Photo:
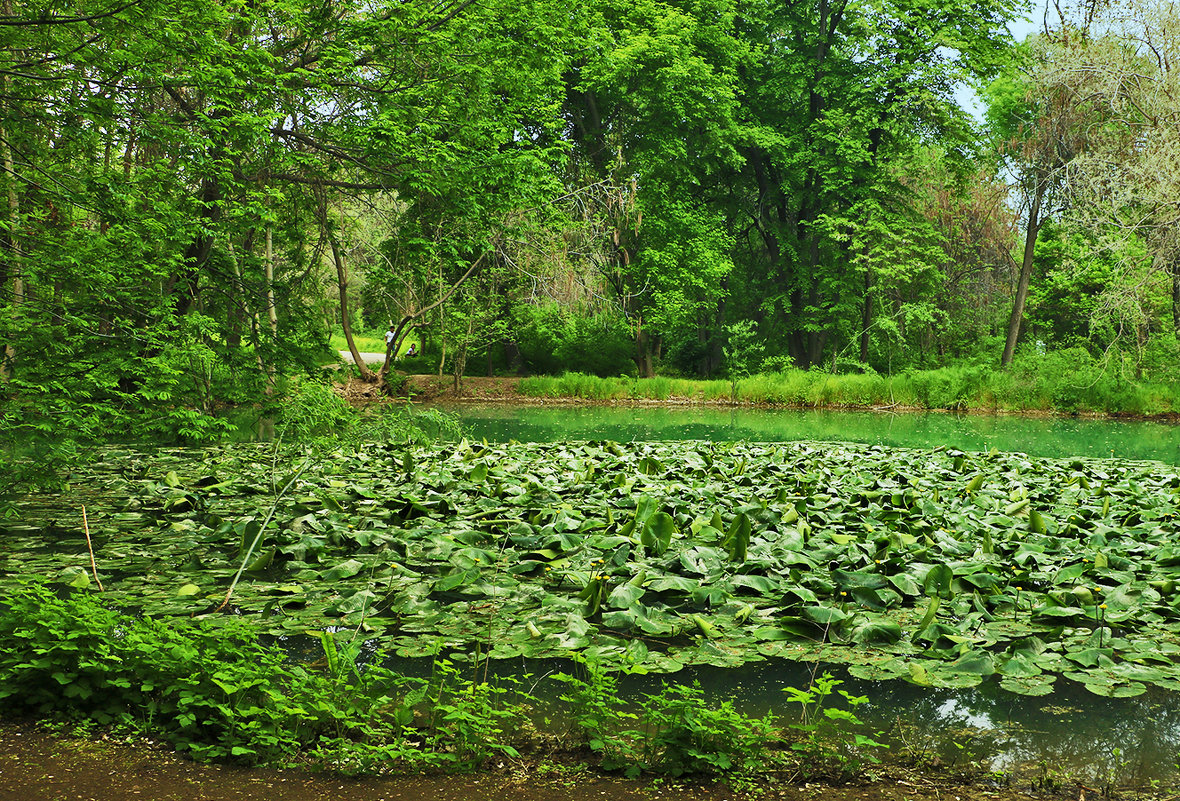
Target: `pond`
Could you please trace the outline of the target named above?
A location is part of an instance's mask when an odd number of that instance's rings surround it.
[[[858,713],[886,734],[898,756],[981,763],[1012,775],[1047,771],[1097,784],[1173,780],[1180,735],[1180,554],[1174,544],[1180,485],[1174,429],[1154,424],[1104,424],[1094,421],[689,409],[460,406],[471,444],[409,450],[389,443],[284,460],[263,444],[205,449],[106,450],[81,468],[71,495],[27,498],[13,520],[0,521],[0,583],[31,572],[85,590],[92,570],[75,505],[85,503],[108,599],[158,614],[203,615],[220,601],[244,554],[250,567],[235,596],[235,607],[278,636],[337,626],[378,632],[381,651],[407,658],[461,652],[482,639],[505,670],[542,673],[532,661],[588,651],[650,667],[625,687],[633,696],[691,680],[753,712],[792,713],[781,689],[808,686],[814,671],[835,673],[849,692],[870,698]],[[480,446],[481,440],[556,440],[560,443]],[[797,440],[786,444],[707,443],[700,440]],[[1012,456],[1009,449],[1070,459]],[[816,439],[860,440],[869,444],[824,444]],[[266,529],[258,554],[244,549]],[[1001,440],[1000,423],[1018,433]]]
[[[1180,693],[1157,690],[1135,698],[1098,698],[1076,682],[1060,682],[1052,694],[1035,698],[1005,692],[994,682],[963,690],[926,688],[899,681],[867,682],[838,671],[846,690],[869,698],[857,714],[883,731],[895,754],[953,764],[971,760],[990,766],[1001,777],[1010,774],[1051,782],[1068,775],[1100,785],[1174,780],[1180,752]],[[1019,451],[1034,456],[1153,460],[1180,465],[1180,426],[1148,421],[1111,421],[1080,418],[797,410],[607,406],[512,406],[501,404],[454,404],[440,407],[458,417],[468,437],[496,442],[543,442],[603,439],[622,441],[694,440],[723,441],[832,441],[921,448],[942,446],[970,451]],[[781,688],[809,685],[815,665],[770,660],[733,668],[691,667],[675,675],[676,682],[698,680],[719,698],[737,698],[745,710],[758,714],[783,708]],[[631,681],[631,692],[653,692],[670,677],[648,677]]]
[[[689,440],[779,442],[807,440],[855,442],[895,447],[931,447],[941,445],[968,451],[1016,451],[1035,456],[1149,459],[1180,466],[1180,426],[1152,421],[1112,421],[1081,418],[937,413],[899,413],[815,410],[745,409],[740,408],[555,405],[451,404],[437,407],[458,416],[468,436],[475,440],[537,442],[605,439],[619,441]]]

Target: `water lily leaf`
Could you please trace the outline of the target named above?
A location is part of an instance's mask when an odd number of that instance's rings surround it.
[[[640,537],[640,541],[645,547],[650,549],[657,555],[662,554],[667,550],[673,537],[677,534],[677,528],[674,520],[670,514],[661,511],[652,515],[643,527]]]
[[[901,626],[896,622],[885,620],[867,621],[854,628],[851,633],[852,642],[863,645],[890,645],[900,641],[902,634]]]
[[[730,588],[725,585],[702,585],[694,589],[691,594],[692,603],[698,607],[707,605],[713,607],[722,605],[728,601],[731,597]]]
[[[932,679],[926,664],[915,661],[909,663],[909,681],[919,686],[932,686]]]
[[[778,591],[780,585],[777,580],[767,576],[739,574],[734,576],[730,579],[731,583],[736,587],[743,587],[748,588],[760,594],[769,595]]]
[[[76,567],[70,567],[63,570],[60,575],[59,580],[71,587],[78,589],[87,589],[90,585],[90,575],[84,569]]]
[[[1043,671],[1039,665],[1033,660],[1036,658],[1024,653],[1015,653],[1001,664],[999,672],[1006,676],[1017,678],[1026,678],[1041,675]]]
[[[937,595],[944,598],[950,597],[951,583],[954,577],[951,568],[944,564],[939,564],[931,566],[922,578],[922,584],[924,595]]]
[[[899,596],[886,588],[878,590],[862,587],[854,587],[851,591],[852,598],[860,604],[871,609],[882,610],[891,605]]]
[[[631,606],[641,599],[645,592],[643,588],[625,583],[614,588],[609,595],[608,600],[608,605],[615,608],[626,608]]]
[[[327,581],[337,581],[343,579],[349,578],[356,575],[365,569],[365,564],[355,559],[349,559],[334,566],[323,573],[323,579]]]
[[[902,595],[909,596],[916,596],[922,593],[922,589],[918,582],[911,576],[907,574],[897,574],[889,576],[888,580]]]
[[[1000,686],[1007,691],[1026,696],[1041,696],[1050,694],[1053,690],[1056,676],[1040,674],[1033,676],[1006,676],[1000,680]]]
[[[836,608],[819,605],[805,607],[802,614],[809,620],[824,626],[846,620],[849,616],[847,613]]]
[[[726,548],[732,561],[741,564],[746,561],[752,528],[749,516],[743,512],[739,512],[734,518],[726,534],[723,544]]]
[[[636,468],[639,472],[645,475],[658,475],[664,472],[664,466],[659,460],[652,457],[643,457],[637,463]]]
[[[878,573],[867,570],[859,571],[849,571],[838,569],[830,571],[836,583],[841,589],[850,590],[855,588],[878,589],[886,586],[887,579]]]
[[[899,679],[911,679],[910,665],[905,660],[894,657],[883,660],[879,662],[861,663],[849,666],[848,673],[855,677],[869,681],[887,681]]]
[[[691,594],[700,584],[699,581],[679,576],[665,576],[654,579],[647,585],[648,589],[658,593],[669,591],[687,594]]]
[[[246,572],[257,572],[265,570],[272,564],[277,550],[276,546],[270,546],[260,550],[251,560],[246,567]]]

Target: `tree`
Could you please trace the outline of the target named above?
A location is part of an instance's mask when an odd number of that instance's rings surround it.
[[[1014,9],[1008,2],[943,5],[937,15],[907,0],[867,6],[819,0],[811,3],[758,3],[747,6],[741,28],[751,41],[754,57],[742,69],[742,88],[749,129],[742,170],[732,178],[733,221],[742,221],[745,278],[750,296],[761,299],[757,313],[795,363],[804,367],[820,363],[834,341],[841,351],[873,326],[872,288],[876,280],[859,232],[888,230],[905,217],[906,198],[893,170],[921,145],[935,141],[949,152],[966,150],[971,136],[969,122],[952,98],[960,81],[991,76],[1006,58],[1008,42],[1004,23]]]
[[[1166,278],[1170,300],[1171,331],[1180,335],[1180,210],[1175,202],[1180,193],[1180,37],[1173,4],[1159,0],[1126,0],[1099,6],[1083,6],[1073,14],[1087,23],[1083,33],[1065,41],[1054,66],[1058,81],[1086,101],[1103,122],[1092,126],[1087,149],[1072,164],[1069,187],[1073,210],[1070,219],[1119,255],[1124,264],[1107,290],[1107,308],[1125,307],[1125,299],[1140,293],[1143,272],[1133,263],[1146,257],[1150,268]]]
[[[597,203],[584,207],[605,223],[606,242],[602,243],[598,267],[616,305],[633,329],[636,345],[636,362],[641,375],[652,375],[666,336],[681,334],[714,309],[724,294],[724,279],[730,268],[730,240],[724,215],[710,197],[719,171],[737,165],[737,70],[745,45],[735,36],[736,6],[729,0],[701,0],[625,2],[607,0],[584,7],[587,30],[594,46],[577,50],[565,75],[566,95],[563,108],[573,148],[567,181],[572,191],[598,186]]]
[[[997,151],[1015,175],[1021,193],[1025,222],[1025,234],[1019,270],[1001,363],[1004,367],[1011,363],[1022,324],[1034,262],[1036,240],[1042,225],[1061,197],[1066,168],[1083,148],[1089,108],[1070,87],[1059,82],[1053,64],[1059,47],[1053,39],[1042,37],[1033,40],[1022,66],[992,83],[987,90],[988,107],[987,116],[992,133],[997,139]],[[1068,41],[1069,33],[1062,33],[1063,40]]]
[[[434,197],[465,198],[461,216],[482,226],[474,245],[487,248],[505,211],[555,189],[551,136],[560,70],[546,56],[564,35],[560,5],[454,2],[324,3],[294,0],[258,5],[199,2],[119,4],[90,0],[48,6],[29,0],[6,7],[0,30],[0,145],[6,206],[0,228],[4,360],[9,392],[54,417],[102,408],[107,416],[157,409],[192,436],[201,435],[188,404],[212,408],[212,392],[246,400],[289,369],[313,369],[326,338],[316,307],[323,300],[314,279],[325,256],[343,267],[347,229],[332,211],[348,198],[394,197],[409,205]],[[69,386],[54,382],[58,368],[70,374]]]

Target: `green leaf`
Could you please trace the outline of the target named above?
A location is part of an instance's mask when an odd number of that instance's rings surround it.
[[[668,548],[672,539],[677,533],[677,528],[674,520],[668,513],[661,511],[652,515],[643,528],[640,537],[640,541],[645,547],[651,549],[656,555],[663,554]]]

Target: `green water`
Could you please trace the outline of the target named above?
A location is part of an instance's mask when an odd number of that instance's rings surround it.
[[[928,448],[940,445],[970,451],[1015,451],[1043,457],[1068,457],[1075,456],[1157,460],[1180,465],[1180,425],[1152,422],[1131,422],[1070,418],[1032,418],[1004,415],[958,415],[943,413],[891,413],[814,410],[731,409],[710,407],[556,406],[524,406],[497,404],[459,404],[440,407],[459,416],[469,438],[493,441],[631,440],[792,441],[804,440],[857,442],[898,447]]]

